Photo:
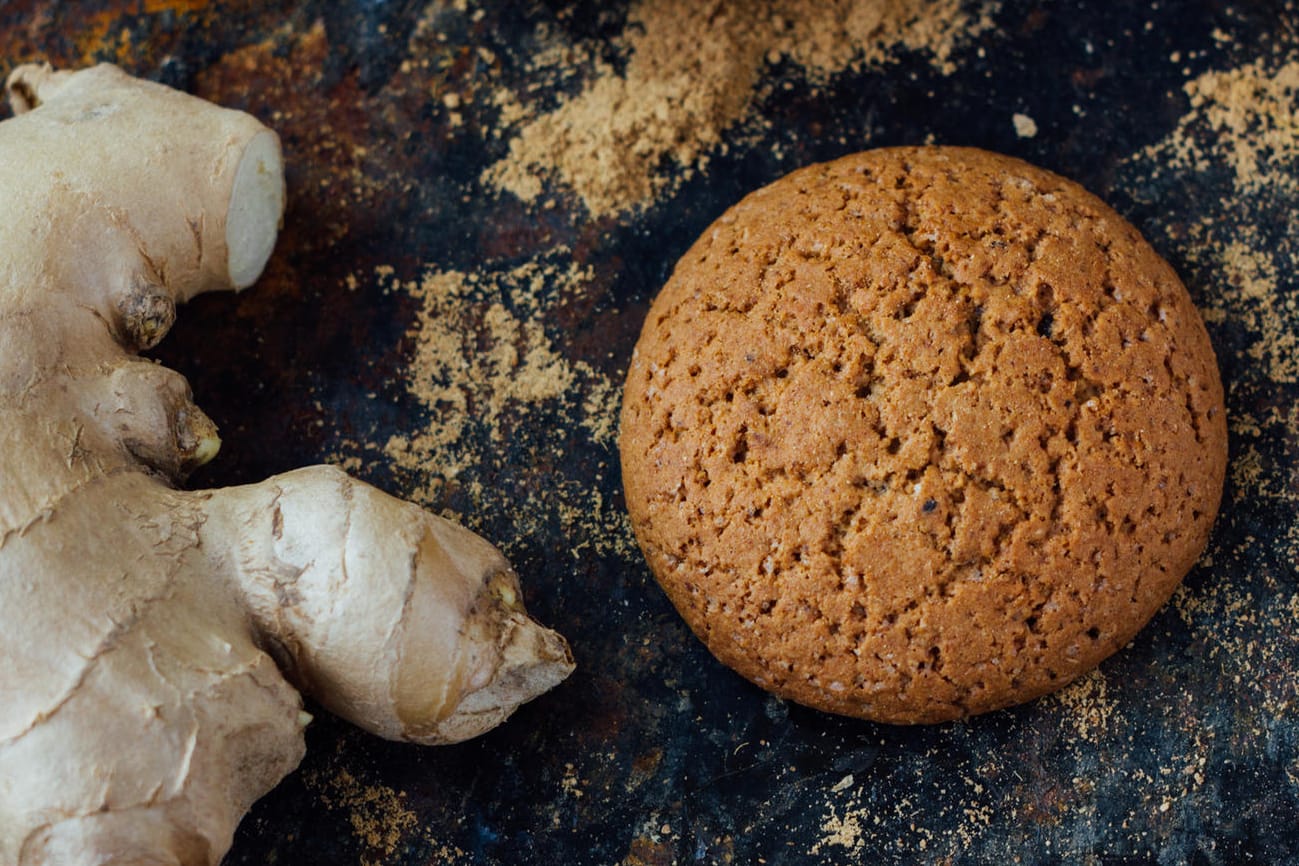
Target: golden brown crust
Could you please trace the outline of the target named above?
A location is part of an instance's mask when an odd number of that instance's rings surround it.
[[[1165,601],[1204,548],[1218,505],[1226,464],[1226,427],[1219,373],[1204,326],[1177,276],[1128,223],[1076,184],[1014,159],[971,148],[883,148],[800,170],[751,195],[722,216],[685,255],[652,307],[628,373],[620,443],[627,500],[637,537],[658,580],[692,628],[722,662],[778,695],[824,710],[893,723],[935,722],[1007,706],[1063,686],[1127,642]]]

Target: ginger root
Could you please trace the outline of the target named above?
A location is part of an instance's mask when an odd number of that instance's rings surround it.
[[[75,72],[20,66],[6,84],[16,116],[0,124],[0,185],[6,205],[0,227],[0,720],[0,864],[82,866],[219,863],[245,810],[296,766],[304,753],[301,689],[332,711],[381,736],[421,743],[451,743],[482,733],[572,672],[572,660],[564,640],[526,616],[517,579],[502,554],[474,533],[324,467],[303,468],[252,486],[202,491],[176,489],[188,472],[217,453],[216,427],[193,403],[184,377],[135,354],[160,340],[174,320],[176,304],[205,291],[242,289],[256,280],[270,255],[285,203],[279,139],[254,119],[102,66]]]

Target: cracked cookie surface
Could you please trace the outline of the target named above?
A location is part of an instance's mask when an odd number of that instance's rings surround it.
[[[891,723],[939,722],[1014,704],[1063,686],[1128,642],[1170,595],[1204,549],[1219,502],[1227,458],[1223,392],[1208,335],[1181,281],[1131,225],[1078,185],[1018,160],[970,148],[882,148],[799,170],[745,198],[715,222],[683,257],[649,312],[626,379],[620,440],[627,503],[638,540],[658,581],[696,634],[720,660],[768,691],[818,709]]]

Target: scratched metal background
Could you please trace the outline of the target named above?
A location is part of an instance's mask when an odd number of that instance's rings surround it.
[[[636,556],[568,538],[558,520],[520,538],[509,509],[475,511],[475,483],[509,494],[553,476],[621,509],[615,452],[576,431],[513,431],[488,469],[471,468],[432,505],[472,514],[474,527],[505,544],[524,577],[532,610],[571,638],[581,668],[570,681],[482,740],[436,751],[385,743],[323,716],[310,730],[306,763],[246,818],[228,864],[392,864],[979,863],[1299,863],[1299,617],[1296,381],[1262,370],[1259,343],[1296,330],[1298,237],[1291,194],[1266,186],[1241,195],[1226,168],[1149,170],[1127,158],[1171,134],[1189,106],[1181,85],[1204,70],[1288,64],[1299,54],[1293,3],[1208,0],[1134,4],[1005,0],[992,29],[958,49],[950,77],[904,51],[890,67],[845,73],[818,90],[794,74],[753,110],[772,120],[639,214],[591,221],[571,194],[547,212],[482,192],[479,174],[505,153],[509,138],[481,135],[494,116],[480,101],[463,103],[464,127],[452,127],[442,96],[471,90],[484,62],[517,93],[529,92],[527,53],[545,49],[537,33],[618,61],[624,3],[482,2],[464,11],[411,0],[216,4],[195,0],[0,0],[0,75],[18,62],[44,58],[64,66],[108,58],[136,72],[260,114],[282,132],[290,161],[291,206],[279,249],[263,283],[238,298],[204,297],[190,306],[158,356],[185,373],[226,437],[222,459],[195,482],[219,486],[355,452],[364,478],[401,494],[420,482],[367,451],[419,425],[425,413],[405,388],[415,301],[370,279],[350,288],[347,278],[385,266],[412,280],[430,263],[467,272],[568,252],[595,274],[580,301],[561,307],[545,325],[563,356],[619,381],[648,302],[683,249],[729,202],[797,166],[844,152],[840,138],[884,144],[929,140],[979,145],[1021,156],[1076,178],[1122,210],[1182,273],[1198,303],[1233,311],[1241,284],[1223,275],[1208,244],[1260,247],[1275,265],[1271,336],[1249,317],[1219,316],[1209,323],[1228,386],[1235,462],[1208,561],[1189,575],[1182,615],[1171,606],[1070,701],[1052,698],[964,723],[905,730],[834,718],[772,700],[719,667],[681,625]],[[428,65],[403,66],[416,20],[431,15],[446,36]],[[1038,135],[1020,138],[1009,119],[1017,111],[1035,118]],[[532,96],[539,103],[557,96],[550,78]]]

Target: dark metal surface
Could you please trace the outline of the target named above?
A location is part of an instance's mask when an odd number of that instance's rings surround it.
[[[482,740],[435,751],[385,743],[319,714],[303,766],[245,819],[229,864],[603,864],[931,862],[1299,863],[1299,377],[1294,366],[1299,239],[1293,214],[1299,162],[1285,144],[1297,111],[1295,89],[1278,88],[1282,114],[1221,118],[1183,89],[1206,72],[1251,69],[1270,81],[1299,57],[1294,5],[1280,2],[1001,2],[992,29],[959,42],[947,76],[915,50],[812,86],[793,64],[781,64],[735,140],[643,209],[592,218],[560,182],[534,205],[486,188],[481,173],[507,154],[513,129],[488,91],[508,90],[536,117],[591,78],[596,62],[626,62],[624,4],[483,2],[462,8],[397,0],[207,4],[198,0],[0,1],[0,75],[19,62],[46,58],[62,66],[111,59],[133,71],[255,113],[282,132],[289,161],[290,209],[279,249],[262,283],[240,297],[203,297],[189,306],[157,357],[185,373],[225,436],[224,454],[195,484],[234,484],[320,460],[342,461],[366,480],[456,514],[504,547],[524,577],[530,608],[571,639],[580,668],[570,681]],[[619,383],[647,304],[684,248],[734,199],[796,167],[864,146],[928,141],[977,145],[1021,156],[1083,182],[1129,217],[1180,272],[1207,315],[1229,393],[1233,461],[1221,515],[1208,554],[1179,595],[1126,650],[1062,695],[959,724],[903,730],[830,717],[772,700],[717,665],[689,634],[656,587],[626,534],[614,445],[585,422],[617,405],[599,387]],[[567,396],[504,408],[494,424],[470,422],[456,444],[474,459],[452,475],[394,463],[388,443],[436,421],[410,390],[420,296],[401,287],[432,272],[467,274],[469,299],[541,325],[546,343],[577,376]],[[507,274],[537,263],[544,304],[520,301]],[[528,59],[561,48],[576,57],[567,78]],[[1259,183],[1242,181],[1240,153],[1254,154]],[[1169,138],[1197,147],[1198,160],[1179,160]],[[1011,122],[1017,112],[1036,121],[1032,138]],[[584,269],[576,287],[562,282],[571,265]]]

